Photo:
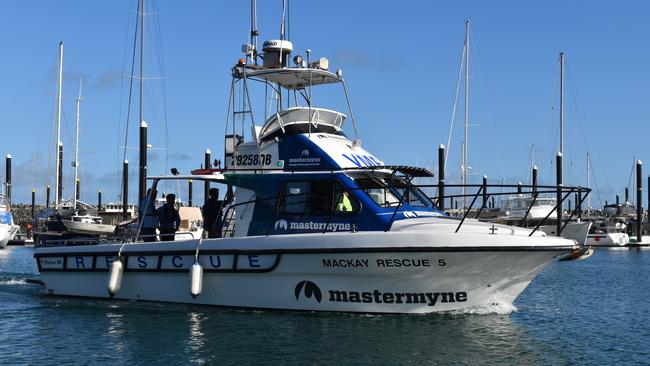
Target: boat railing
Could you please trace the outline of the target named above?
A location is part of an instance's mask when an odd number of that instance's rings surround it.
[[[175,237],[178,236],[183,237],[188,236],[190,240],[191,239],[198,239],[192,231],[179,231],[174,233]]]
[[[569,221],[575,216],[581,217],[581,207],[591,191],[589,188],[558,185],[553,186],[513,184],[487,184],[485,178],[482,184],[445,184],[443,180],[435,184],[415,184],[414,178],[432,178],[433,174],[425,169],[401,166],[373,167],[348,169],[354,174],[359,174],[363,177],[373,178],[376,171],[381,179],[376,179],[377,187],[391,193],[397,200],[385,206],[377,202],[382,207],[392,209],[390,218],[383,229],[388,232],[397,218],[399,212],[405,205],[412,206],[411,194],[420,198],[426,207],[437,207],[444,216],[444,200],[458,198],[471,198],[470,206],[460,208],[457,215],[459,220],[455,232],[459,232],[468,217],[475,211],[474,217],[480,220],[482,214],[488,207],[488,202],[491,198],[494,206],[494,197],[518,195],[522,197],[531,196],[524,217],[518,221],[521,226],[535,224],[531,236],[556,213],[557,219],[553,217],[556,222],[558,235],[567,226]],[[236,218],[245,214],[239,209],[252,207],[251,218],[262,219],[248,224],[257,226],[254,231],[270,235],[283,215],[288,215],[311,219],[316,216],[326,219],[326,223],[320,223],[319,228],[324,233],[330,231],[340,231],[340,225],[330,225],[332,221],[346,214],[335,209],[341,192],[350,192],[358,190],[367,190],[367,187],[344,187],[340,183],[332,188],[328,211],[284,211],[287,205],[305,205],[312,202],[311,192],[292,194],[286,194],[282,191],[277,194],[262,196],[257,195],[250,199],[238,203],[232,198],[225,207],[221,217],[221,237],[236,237]],[[548,196],[555,197],[555,205],[542,220],[530,221],[529,216],[532,208],[540,198],[548,200]],[[568,218],[563,218],[564,204],[572,194],[576,195],[574,210],[570,210]],[[475,189],[474,193],[444,195],[445,188],[458,193],[461,188],[464,192]],[[354,215],[349,215],[349,231],[357,231]],[[436,190],[438,195],[427,195],[423,192]],[[482,198],[482,204],[474,208],[478,198]],[[154,187],[161,178],[153,177]],[[291,203],[285,200],[291,196]],[[297,200],[301,195],[305,200]],[[332,178],[332,183],[339,180]],[[360,205],[364,202],[357,200]],[[397,179],[383,179],[392,177]]]
[[[581,217],[582,211],[582,205],[591,191],[591,189],[578,186],[565,186],[561,185],[555,186],[531,185],[489,184],[484,183],[482,184],[470,184],[466,185],[456,184],[445,184],[445,188],[456,189],[467,188],[476,189],[476,193],[470,194],[446,195],[442,197],[428,197],[439,207],[444,207],[443,200],[458,198],[473,198],[470,204],[467,208],[462,208],[463,213],[459,224],[456,229],[457,233],[471,212],[478,198],[482,196],[482,204],[477,210],[475,217],[479,219],[482,212],[487,208],[490,198],[494,197],[518,195],[532,197],[526,209],[526,213],[520,221],[520,226],[526,226],[529,222],[529,215],[533,207],[541,195],[556,196],[556,203],[543,219],[537,221],[533,231],[528,235],[531,236],[543,225],[548,222],[551,216],[555,213],[557,217],[556,222],[558,235],[562,232],[574,216]],[[575,204],[573,210],[569,210],[569,217],[563,220],[563,211],[564,203],[570,198],[572,194],[576,196]],[[418,188],[438,188],[438,185],[419,185]],[[439,202],[441,198],[443,202]]]
[[[96,245],[106,243],[109,241],[105,238],[89,238],[85,237],[83,238],[79,238],[57,239],[41,241],[35,245],[41,247],[54,247],[69,246]]]
[[[448,184],[444,187],[451,189],[476,189],[475,193],[447,195],[442,197],[443,200],[466,197],[471,199],[469,207],[461,208],[461,212],[458,216],[459,222],[454,232],[459,232],[468,217],[474,211],[474,217],[480,220],[482,214],[488,207],[488,203],[491,198],[496,197],[519,195],[531,197],[524,216],[519,221],[520,226],[525,226],[531,223],[529,216],[532,208],[539,199],[558,194],[560,198],[543,219],[535,220],[533,229],[529,235],[532,236],[543,225],[551,220],[555,220],[558,227],[558,234],[563,231],[572,218],[581,216],[581,207],[591,190],[583,187],[563,186],[557,186],[493,184]],[[280,194],[268,197],[257,197],[251,200],[231,204],[227,207],[222,216],[222,237],[233,237],[235,233],[235,211],[239,208],[262,203],[269,203],[275,206],[267,213],[275,218],[270,221],[265,235],[270,235],[282,214],[281,205],[287,206],[286,198],[291,196],[291,205],[304,205],[311,202],[310,192],[296,194]],[[397,192],[399,200],[392,211],[391,216],[384,229],[386,231],[390,230],[400,210],[405,205],[406,195],[398,192],[408,189],[436,189],[439,185],[425,184],[402,184],[384,184],[384,188]],[[577,196],[575,208],[570,210],[567,218],[562,217],[564,203],[569,199],[572,194]],[[330,224],[336,216],[335,210],[331,209],[327,214],[323,232],[333,231]],[[334,197],[343,192],[348,192],[366,189],[361,187],[349,188],[333,189]],[[445,207],[439,202],[440,196],[427,196],[432,206],[438,208]],[[301,217],[315,216],[311,213],[304,213]],[[338,203],[332,197],[332,207]],[[557,218],[550,218],[554,213],[558,213]],[[351,224],[350,231],[356,230],[355,226]],[[482,197],[480,205],[475,204]],[[297,200],[302,196],[305,200]]]

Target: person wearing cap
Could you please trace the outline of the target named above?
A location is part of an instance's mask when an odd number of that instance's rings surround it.
[[[178,210],[176,209],[175,204],[176,197],[173,193],[166,196],[166,203],[157,209],[159,222],[160,237],[161,241],[173,241],[175,237],[175,232],[178,231],[181,222]]]
[[[204,228],[208,233],[208,238],[217,238],[221,237],[222,215],[222,209],[224,204],[223,200],[219,200],[219,190],[216,188],[210,188],[209,193],[209,197],[203,207],[203,218]]]

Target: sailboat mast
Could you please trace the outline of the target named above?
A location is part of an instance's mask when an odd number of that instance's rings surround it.
[[[467,182],[468,160],[468,130],[469,108],[469,70],[470,54],[469,49],[470,21],[468,18],[466,21],[465,46],[466,57],[465,72],[465,91],[464,114],[464,140],[463,147],[462,170],[462,176],[463,186],[462,191],[463,198],[462,202],[465,209],[466,205],[466,188]]]
[[[560,153],[564,155],[564,52],[560,52]]]
[[[139,126],[142,127],[144,123],[143,116],[143,92],[144,70],[144,33],[145,29],[144,25],[145,15],[145,0],[140,0],[140,58],[139,96]],[[146,151],[147,147],[146,146],[140,146],[139,179],[138,202],[139,202],[145,197],[146,184],[147,158]],[[146,136],[143,128],[140,128],[140,139],[141,143]]]
[[[590,180],[591,168],[590,153],[587,153],[587,189],[590,189]],[[587,206],[589,211],[590,209],[591,211],[591,195],[590,193],[587,197],[588,202]]]
[[[80,112],[80,104],[82,100],[81,94],[82,90],[82,79],[80,79],[79,94],[76,103],[76,111],[75,144],[74,171],[74,183],[73,181],[74,193],[73,197],[74,203],[74,208],[77,209],[77,199],[78,193],[77,191],[78,187],[77,183],[78,179],[78,167],[79,163],[78,156],[79,134]]]
[[[57,95],[57,117],[55,157],[56,163],[55,199],[55,208],[60,204],[62,188],[61,185],[61,166],[60,157],[62,145],[61,138],[61,120],[62,98],[62,75],[63,53],[63,42],[59,42],[58,76]]]
[[[530,165],[531,172],[534,168],[535,170],[535,144],[532,144],[531,151],[531,167]],[[531,185],[534,183],[532,179],[532,174],[531,177]]]

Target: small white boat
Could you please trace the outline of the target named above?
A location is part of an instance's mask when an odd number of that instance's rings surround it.
[[[579,222],[575,221],[567,223],[562,230],[561,236],[565,238],[575,240],[578,244],[583,245],[588,245],[588,234],[592,223],[588,221]],[[556,225],[543,225],[539,228],[548,235],[556,235],[557,227]]]
[[[528,227],[535,227],[540,221],[545,220],[539,228],[548,235],[556,236],[557,226],[553,222],[557,222],[557,214],[554,210],[557,200],[553,197],[539,197],[533,201],[533,196],[520,194],[519,195],[508,197],[502,200],[501,206],[496,222],[518,225],[525,220]],[[587,236],[591,227],[591,222],[570,221],[564,225],[561,236],[565,238],[574,240],[581,245],[587,245]]]
[[[557,220],[557,214],[554,210],[557,200],[553,197],[537,197],[534,201],[531,195],[518,194],[513,196],[506,197],[501,200],[501,205],[498,217],[499,221],[515,223],[518,223],[524,220],[535,222],[545,219],[550,220]]]
[[[592,231],[588,234],[587,241],[588,245],[596,247],[615,247],[624,246],[630,243],[630,238],[626,231],[627,225],[619,220],[610,218],[610,219],[596,223]]]
[[[614,232],[612,233],[598,233],[588,234],[587,239],[587,245],[597,247],[599,246],[604,247],[612,247],[623,246],[627,245],[630,241],[629,235],[626,233],[620,233]]]
[[[13,216],[10,209],[10,204],[6,196],[0,193],[0,249],[6,247],[9,241],[13,240],[19,229],[19,226],[14,224]]]
[[[624,246],[630,243],[630,237],[626,231],[628,225],[616,218],[608,218],[610,219],[594,223],[594,227],[587,237],[587,244],[596,247],[617,247]]]
[[[98,216],[94,216],[89,214],[84,215],[74,215],[68,220],[61,220],[68,231],[79,234],[92,235],[104,236],[112,234],[115,230],[115,225],[102,224],[102,218]]]

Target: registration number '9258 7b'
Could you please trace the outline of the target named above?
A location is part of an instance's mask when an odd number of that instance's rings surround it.
[[[236,155],[232,161],[231,165],[246,166],[266,165],[270,165],[272,160],[271,154],[244,154],[242,155]]]

